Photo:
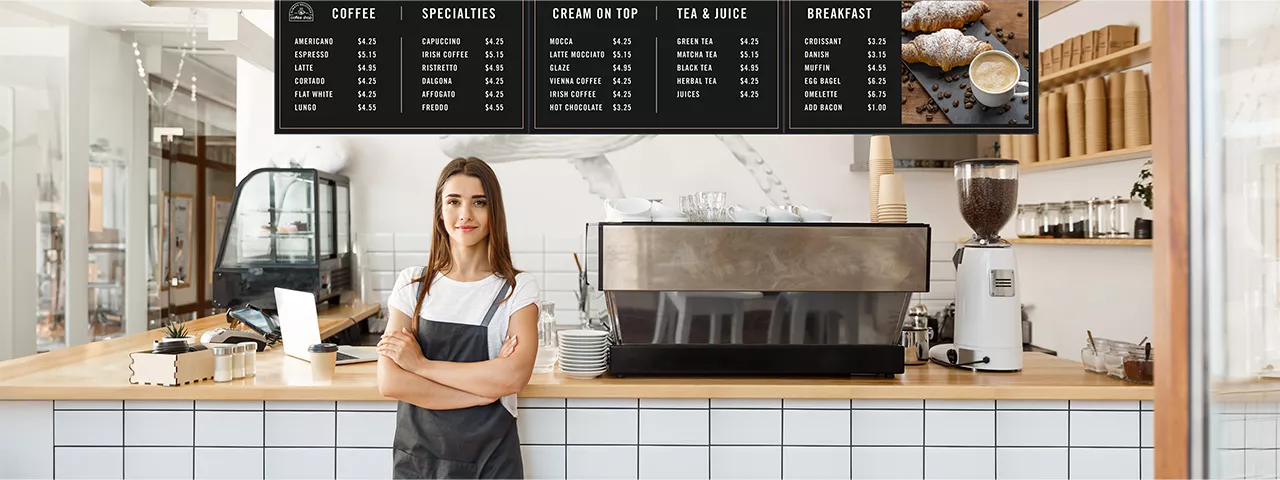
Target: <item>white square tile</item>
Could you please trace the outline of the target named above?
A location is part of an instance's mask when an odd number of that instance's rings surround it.
[[[1141,451],[1140,467],[1142,480],[1152,480],[1155,478],[1154,455],[1154,448],[1143,448]]]
[[[567,446],[567,457],[566,476],[570,479],[638,479],[638,446]]]
[[[568,409],[566,437],[568,445],[638,445],[638,410],[632,409]]]
[[[123,409],[123,400],[56,400],[54,403],[54,410],[119,410]]]
[[[1154,402],[1150,400],[1140,401],[1140,406],[1141,410],[1148,411],[1154,411]]]
[[[521,449],[525,479],[566,479],[566,451],[564,446],[544,446],[540,445],[534,446],[524,445]]]
[[[924,424],[924,410],[853,410],[852,415],[852,444],[859,446],[923,446]]]
[[[711,451],[711,479],[773,479],[782,478],[782,447],[776,446],[712,446]]]
[[[1072,400],[1069,407],[1073,410],[1139,410],[1141,405],[1140,401],[1093,400]]]
[[[552,291],[577,291],[579,278],[577,273],[548,273],[540,284],[541,290]]]
[[[430,260],[430,253],[415,253],[398,251],[394,254],[395,270],[400,271],[408,268],[421,267],[427,265]]]
[[[782,399],[752,399],[732,398],[726,399],[714,398],[710,400],[711,408],[716,409],[773,409],[782,408]]]
[[[265,401],[265,410],[272,411],[272,410],[281,411],[336,411],[336,401]]]
[[[1139,426],[1140,413],[1136,410],[1127,412],[1070,411],[1071,418],[1070,445],[1074,447],[1139,447],[1141,434]]]
[[[1220,428],[1221,436],[1219,439],[1220,448],[1227,449],[1241,449],[1246,447],[1246,428],[1245,415],[1219,415]]]
[[[998,411],[996,415],[996,445],[1003,447],[1065,447],[1069,445],[1069,412],[1065,410],[1059,411]]]
[[[925,458],[925,479],[990,479],[995,478],[995,448],[966,448],[926,447],[924,452]]]
[[[512,253],[512,260],[515,268],[524,271],[541,273],[545,271],[544,266],[544,255],[541,253]]]
[[[532,398],[518,397],[518,406],[521,408],[566,408],[566,399],[562,398]]]
[[[1069,407],[1069,401],[1065,400],[997,400],[996,407],[999,410],[1067,410]]]
[[[195,410],[220,411],[259,411],[264,410],[264,401],[203,401],[199,400],[195,402]]]
[[[785,410],[783,414],[784,419],[783,434],[783,445],[815,446],[835,445],[849,446],[851,442],[851,412],[847,410]]]
[[[262,479],[264,471],[264,450],[260,448],[215,448],[195,447],[195,480],[247,480]]]
[[[395,287],[395,283],[398,276],[398,272],[388,271],[376,271],[367,273],[368,282],[367,285],[371,290],[391,290]]]
[[[783,399],[783,408],[790,409],[825,409],[846,410],[851,408],[851,401],[847,399]]]
[[[858,479],[875,480],[922,479],[924,475],[924,449],[920,447],[852,447],[852,479]]]
[[[125,447],[124,452],[124,478],[131,479],[193,479],[194,451],[192,447]]]
[[[955,251],[957,248],[956,243],[952,242],[935,242],[930,243],[930,260],[938,262],[951,262]]]
[[[54,414],[54,444],[60,446],[123,446],[123,410],[109,411],[85,410],[56,410]]]
[[[265,415],[265,445],[269,447],[333,447],[335,442],[335,412],[293,412],[267,411]]]
[[[849,478],[852,463],[851,456],[851,449],[847,447],[783,447],[783,478],[790,479],[816,479]]]
[[[356,237],[359,244],[362,245],[365,252],[394,252],[394,237],[392,234],[380,233],[358,233]]]
[[[196,428],[195,437],[197,446],[206,447],[262,447],[263,438],[264,412],[258,411],[196,411]]]
[[[709,399],[684,399],[678,398],[656,399],[643,398],[639,400],[639,408],[656,409],[707,409],[710,405]]]
[[[510,250],[514,253],[535,253],[542,254],[551,250],[545,246],[546,240],[544,236],[535,234],[527,235],[517,235],[509,235],[509,242]],[[577,249],[563,250],[567,253],[579,252],[581,245]]]
[[[296,479],[300,480],[331,479],[335,478],[336,454],[334,448],[265,448],[264,453],[264,465],[265,479]]]
[[[54,477],[58,479],[87,479],[96,480],[124,478],[124,447],[56,447],[53,452],[55,461],[54,470]]]
[[[632,398],[569,398],[567,401],[567,408],[629,408],[633,409],[638,408],[638,399]]]
[[[546,301],[554,303],[561,306],[559,311],[564,312],[566,308],[574,308],[564,306],[572,306],[577,304],[576,297],[573,292],[563,291],[549,291],[543,290],[542,292]],[[562,314],[557,319],[558,324],[579,325],[580,320],[574,315],[566,315]],[[629,399],[632,405],[628,408],[636,408],[637,404],[637,399]]]
[[[391,448],[396,426],[396,412],[337,412],[337,447],[366,447]],[[268,413],[269,417],[274,413]]]
[[[180,400],[176,401],[168,400],[129,400],[124,402],[124,410],[194,410],[194,401],[188,400],[184,401]]]
[[[429,253],[431,246],[431,234],[403,233],[396,233],[394,236],[394,246],[396,252],[406,252]]]
[[[953,263],[949,262],[930,262],[930,280],[937,280],[954,281],[956,278],[956,268]]]
[[[713,445],[778,445],[782,443],[782,410],[716,410],[711,411],[711,441]]]
[[[550,235],[545,237],[544,241],[545,243],[543,247],[547,252],[564,253],[577,253],[581,254],[584,247],[584,240],[582,236],[554,236]]]
[[[124,415],[125,419],[125,446],[192,446],[194,441],[194,411],[126,411]]]
[[[854,399],[851,404],[851,408],[856,409],[874,409],[878,410],[891,409],[924,409],[924,401],[919,399],[915,400],[862,400]]]
[[[640,443],[646,445],[709,445],[710,439],[710,410],[705,409],[695,410],[653,409],[641,409],[640,414]]]
[[[394,253],[374,253],[370,252],[365,254],[363,259],[365,263],[367,271],[388,271],[399,272],[400,270],[396,268],[395,257]]]
[[[1069,466],[1072,479],[1089,479],[1110,480],[1122,478],[1140,478],[1141,451],[1137,448],[1072,448],[1070,452]]]
[[[0,470],[0,478],[11,479],[52,478],[54,473],[54,413],[52,401],[0,401],[0,432],[23,432],[19,435],[13,434],[0,434],[0,465],[7,466]]]
[[[392,401],[337,401],[337,411],[388,411],[395,412],[398,406],[398,402]]]
[[[1140,413],[1141,431],[1141,446],[1150,448],[1154,446],[1154,412],[1146,411]],[[1273,433],[1272,438],[1272,442],[1275,443],[1275,436]]]
[[[639,450],[639,477],[645,479],[669,479],[673,480],[692,479],[705,479],[710,477],[710,451],[708,446],[642,446]]]
[[[935,409],[944,410],[993,410],[995,407],[995,400],[934,400],[930,399],[925,401],[925,408],[931,410]]]
[[[1001,447],[996,450],[996,478],[1020,479],[1029,480],[1037,479],[1054,480],[1068,478],[1068,448],[1011,448]]]
[[[929,446],[995,446],[995,411],[940,411],[926,410],[925,415],[925,444]]]
[[[548,273],[576,273],[578,268],[571,254],[567,253],[556,254],[549,251],[545,258],[545,271]]]
[[[564,445],[566,441],[566,409],[538,409],[520,408],[517,420],[520,439],[520,444],[553,444]]]
[[[1246,478],[1272,479],[1277,478],[1277,450],[1246,450],[1245,455]]]
[[[1218,452],[1219,459],[1218,478],[1227,479],[1244,479],[1247,472],[1245,450],[1223,450]]]
[[[1277,440],[1277,421],[1275,417],[1260,417],[1251,415],[1245,422],[1246,438],[1246,447],[1252,449],[1275,449]],[[1142,446],[1151,446],[1144,443]]]
[[[340,480],[377,480],[393,478],[393,450],[389,448],[337,448],[336,453],[336,477]]]

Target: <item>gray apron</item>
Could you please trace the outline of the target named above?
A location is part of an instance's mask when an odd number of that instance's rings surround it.
[[[447,478],[452,479],[523,479],[523,468],[516,421],[500,400],[489,404],[453,410],[429,410],[402,401],[398,403],[393,459],[393,477],[399,479]],[[489,361],[488,328],[500,301],[508,291],[509,285],[505,281],[480,325],[473,325],[418,319],[417,340],[426,359],[457,362]]]

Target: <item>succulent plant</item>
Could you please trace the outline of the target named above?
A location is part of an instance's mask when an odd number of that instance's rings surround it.
[[[170,321],[165,326],[163,330],[166,338],[184,338],[189,336],[189,333],[185,324],[177,321]]]

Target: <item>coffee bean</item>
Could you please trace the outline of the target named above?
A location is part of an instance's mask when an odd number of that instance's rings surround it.
[[[908,100],[905,98],[903,98],[901,102],[903,106],[904,105],[906,104]]]
[[[1024,114],[1024,119],[1029,120],[1030,118],[1030,114],[1028,113],[1026,114]]]
[[[916,113],[919,114],[923,112],[924,108],[921,106],[917,106],[916,109]]]
[[[1002,39],[1000,40],[1002,44],[1006,44],[1007,46],[1008,40],[1009,39]]]
[[[1011,32],[1007,34],[1007,39],[1008,39],[1012,40],[1015,36],[1016,35],[1012,32]]]
[[[1004,34],[1002,33],[997,33],[996,35],[998,39],[1002,39],[1004,38]]]
[[[1011,119],[1007,122],[1011,125],[1015,125],[1017,123],[1016,120],[1012,119]]]
[[[932,86],[932,90],[936,92],[939,88],[939,84],[938,83],[934,83]]]
[[[944,94],[943,93],[939,93],[938,95],[937,93],[937,98],[940,100],[944,98]]]
[[[968,84],[964,82],[963,81],[960,85],[960,88],[965,89],[969,88],[968,87]]]
[[[932,121],[934,117],[933,116],[931,113],[930,115],[926,115],[926,120],[928,121]]]
[[[952,106],[954,107],[958,107],[960,102],[958,101],[960,100],[953,100],[953,102]]]
[[[991,32],[990,31],[986,31],[985,33],[984,31],[984,36],[990,36],[991,34]]]
[[[1030,57],[1029,50],[1024,50],[1024,51],[1022,55],[1026,58],[1030,59]]]
[[[989,107],[985,106],[982,106],[982,111],[984,111],[984,112],[989,110]]]
[[[1017,11],[1017,13],[1016,13],[1018,17],[1022,17],[1023,16],[1023,12],[1021,11]]]
[[[1023,104],[1027,104],[1029,99],[1029,97],[1023,97],[1021,100]]]
[[[914,91],[914,84],[909,83],[907,89],[908,87],[908,91]]]
[[[1011,105],[1007,103],[1001,106],[1001,107],[1007,110],[1007,109],[1011,108]]]
[[[974,104],[971,102],[966,102],[965,104],[965,108],[968,109],[972,109]]]
[[[944,113],[949,112],[949,108],[945,108],[945,107],[942,109]]]
[[[1003,32],[1003,28],[1001,27],[997,27],[996,30],[998,32]]]
[[[969,74],[968,72],[964,72],[962,76],[964,77],[962,78],[969,78]]]
[[[1018,180],[980,177],[967,180],[957,180],[959,188],[959,204],[963,218],[980,238],[990,238],[996,235],[999,231],[1011,218],[1016,209],[1018,186]]]
[[[909,80],[909,78],[905,75],[904,74],[901,78],[901,83],[907,83]]]

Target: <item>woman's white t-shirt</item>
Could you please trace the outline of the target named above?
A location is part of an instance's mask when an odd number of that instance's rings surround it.
[[[498,292],[505,281],[495,274],[478,281],[464,282],[453,280],[441,274],[437,274],[429,294],[424,298],[420,313],[420,318],[438,322],[480,325]],[[537,301],[540,295],[536,277],[529,273],[517,273],[514,291],[507,300],[499,305],[488,327],[488,355],[490,359],[496,358],[507,335],[511,314]],[[412,267],[400,271],[387,305],[411,317],[416,303],[419,284],[412,282],[423,273],[423,267]],[[517,416],[517,400],[514,394],[501,398],[502,404],[513,416]]]

